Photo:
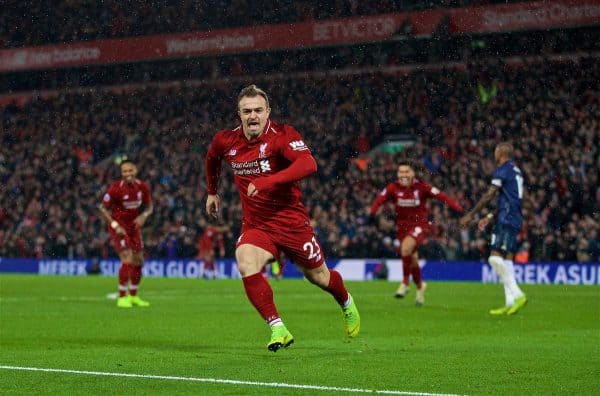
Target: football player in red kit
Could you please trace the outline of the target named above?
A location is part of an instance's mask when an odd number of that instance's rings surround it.
[[[146,220],[153,210],[152,200],[150,190],[146,183],[136,178],[137,172],[137,166],[130,160],[123,160],[120,165],[122,178],[112,184],[104,195],[102,203],[99,207],[102,216],[106,223],[113,246],[121,261],[121,267],[119,273],[119,297],[117,301],[117,306],[123,308],[130,308],[134,306],[147,307],[150,303],[141,299],[137,293],[142,276],[142,269],[144,258],[143,244],[141,230]],[[145,209],[141,211],[142,204]]]
[[[459,203],[445,194],[435,187],[415,178],[415,169],[410,161],[404,161],[399,163],[397,170],[397,181],[388,184],[377,197],[369,209],[370,216],[375,216],[383,203],[392,200],[395,208],[397,232],[397,238],[400,243],[399,251],[403,265],[403,280],[395,294],[396,298],[402,298],[409,292],[409,281],[411,273],[417,289],[416,304],[420,307],[424,302],[424,295],[427,285],[422,280],[422,275],[418,260],[417,250],[427,236],[430,228],[426,204],[427,200],[432,198],[443,202],[457,212],[462,212],[462,207]]]
[[[340,274],[334,270],[329,270],[305,209],[301,201],[301,192],[297,182],[303,178],[315,173],[317,169],[316,161],[300,135],[292,126],[273,122],[269,118],[270,110],[267,94],[253,84],[241,90],[238,96],[237,109],[242,124],[231,130],[221,130],[215,135],[206,156],[206,164],[208,195],[206,203],[206,211],[215,218],[219,215],[221,202],[217,190],[222,160],[231,166],[242,204],[242,229],[236,247],[236,259],[247,297],[271,329],[271,338],[266,347],[274,352],[293,343],[294,339],[284,324],[274,303],[273,292],[269,283],[261,273],[264,265],[277,258],[280,250],[302,270],[308,280],[332,295],[342,309],[346,333],[350,337],[356,337],[360,329],[360,318],[356,305],[347,290]]]
[[[225,251],[223,235],[221,231],[223,227],[208,225],[205,220],[201,220],[201,226],[203,227],[203,231],[197,243],[198,254],[197,258],[203,261],[203,274],[208,278],[216,279],[218,274],[215,259],[217,248],[219,257],[224,257]]]

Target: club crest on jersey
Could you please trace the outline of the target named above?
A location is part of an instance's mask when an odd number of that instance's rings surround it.
[[[271,167],[269,161],[267,160],[263,160],[259,162],[262,173],[271,171]]]
[[[127,200],[128,198],[129,200],[129,195],[127,194],[126,193],[123,197],[123,199]]]
[[[298,141],[293,141],[289,143],[289,144],[294,151],[301,151],[308,150],[308,148],[305,143],[301,140],[296,140]]]
[[[265,158],[267,157],[266,152],[266,148],[268,143],[264,143],[259,146],[259,158]]]
[[[142,198],[142,193],[143,192],[139,191],[137,193],[137,198],[138,200]]]

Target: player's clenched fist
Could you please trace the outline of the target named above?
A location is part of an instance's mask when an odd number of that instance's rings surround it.
[[[209,194],[207,198],[206,205],[206,210],[208,214],[212,217],[216,219],[218,217],[220,210],[220,201],[219,196],[215,194],[216,195]]]

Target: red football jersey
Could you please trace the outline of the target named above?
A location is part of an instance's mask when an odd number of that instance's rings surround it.
[[[133,183],[129,184],[122,180],[115,181],[109,188],[103,198],[103,204],[106,208],[111,210],[111,215],[113,219],[120,223],[120,225],[126,228],[135,228],[134,219],[141,213],[140,208],[143,205],[148,206],[152,201],[150,190],[147,184],[140,180],[136,179]]]
[[[212,251],[216,246],[220,249],[224,249],[224,243],[222,234],[217,228],[212,226],[208,226],[204,231],[198,241],[198,250],[201,252],[205,252]]]
[[[301,192],[297,182],[277,183],[266,191],[261,191],[254,197],[247,196],[247,189],[250,182],[258,186],[259,179],[276,178],[294,162],[316,163],[311,153],[300,135],[292,126],[281,124],[268,120],[263,133],[257,139],[247,140],[240,125],[232,130],[225,130],[217,132],[209,148],[206,160],[208,193],[216,194],[221,161],[224,159],[232,168],[235,182],[241,199],[243,214],[243,227],[260,228],[272,231],[274,229],[284,232],[310,226],[309,217],[301,201]],[[313,172],[300,171],[299,177],[294,177],[299,171],[295,168],[294,173],[285,176],[293,181]]]
[[[399,227],[410,225],[416,225],[424,227],[428,227],[428,213],[426,205],[426,201],[432,197],[445,203],[456,211],[461,212],[462,208],[459,203],[446,195],[436,188],[415,178],[411,186],[405,187],[396,181],[389,184],[380,193],[370,208],[370,214],[375,215],[381,205],[386,201],[393,200],[394,202],[396,217],[396,222]]]

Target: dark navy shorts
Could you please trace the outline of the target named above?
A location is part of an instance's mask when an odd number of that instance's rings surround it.
[[[493,250],[498,251],[504,254],[511,253],[515,253],[517,250],[517,238],[519,231],[513,227],[501,224],[495,224],[494,232],[491,237],[490,249]]]

